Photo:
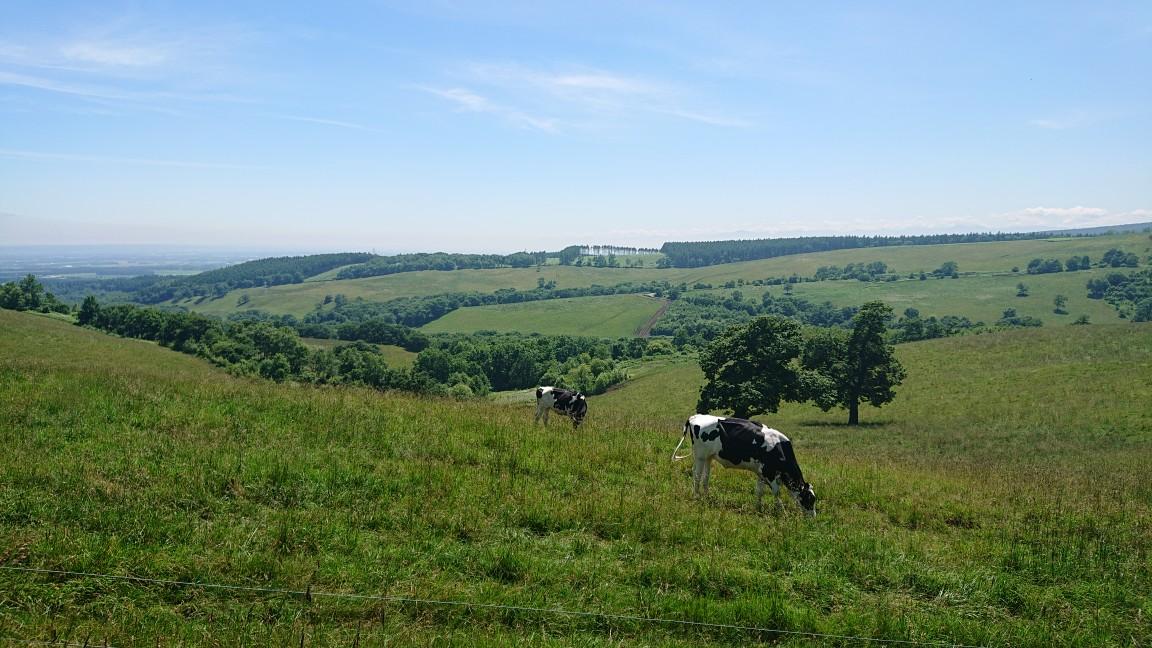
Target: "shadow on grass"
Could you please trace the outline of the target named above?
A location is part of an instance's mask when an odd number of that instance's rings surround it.
[[[837,422],[818,420],[808,420],[806,421],[800,421],[799,425],[804,427],[825,428],[844,428],[851,429],[856,428],[860,429],[879,428],[883,428],[890,425],[894,422],[887,420],[873,421],[869,421],[851,425],[845,421],[841,422]]]

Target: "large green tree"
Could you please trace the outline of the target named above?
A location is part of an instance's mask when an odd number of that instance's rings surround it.
[[[848,409],[850,426],[859,424],[859,404],[865,402],[877,407],[892,401],[895,396],[894,388],[906,377],[906,371],[895,357],[893,348],[883,337],[893,310],[878,300],[863,305],[853,319],[853,329],[849,332],[827,329],[816,334],[805,342],[802,360],[803,368],[818,373],[822,378],[808,383],[815,386],[808,395],[824,412],[837,405]]]
[[[100,314],[100,306],[96,298],[91,295],[87,295],[83,301],[77,315],[77,323],[82,326],[95,324]]]
[[[731,410],[736,417],[745,418],[759,413],[776,412],[781,402],[806,400],[805,380],[798,361],[803,344],[800,324],[794,320],[779,316],[763,316],[753,320],[746,325],[731,327],[701,351],[699,362],[707,381],[701,392],[697,407],[698,413],[719,410]]]

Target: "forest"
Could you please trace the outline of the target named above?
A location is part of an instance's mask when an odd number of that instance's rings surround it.
[[[545,263],[549,255],[545,252],[519,252],[507,255],[493,254],[461,254],[436,252],[438,253],[418,253],[387,256],[376,256],[341,270],[337,273],[337,279],[352,279],[428,270],[447,271],[463,269],[490,269],[504,267],[524,268]]]
[[[258,376],[279,382],[288,380],[316,384],[354,384],[377,388],[462,397],[483,396],[493,390],[525,389],[545,382],[596,394],[628,378],[615,361],[645,356],[647,342],[615,341],[569,336],[532,336],[506,335],[440,336],[431,341],[420,333],[376,320],[342,324],[336,332],[351,343],[331,349],[309,349],[292,326],[269,319],[250,317],[227,322],[194,313],[161,310],[125,304],[101,305],[91,296],[79,308],[76,323],[125,337],[151,340],[177,351],[199,356],[238,375]],[[371,343],[405,343],[410,350],[420,350],[413,368],[391,367]]]
[[[889,236],[832,236],[715,241],[707,242],[665,242],[660,250],[674,267],[696,267],[771,258],[782,256],[845,249],[914,245],[927,245],[1040,239],[1071,235],[1051,232],[997,233],[984,233]]]

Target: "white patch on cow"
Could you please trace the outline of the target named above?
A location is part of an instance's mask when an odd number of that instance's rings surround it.
[[[547,425],[549,414],[555,403],[555,398],[553,392],[554,387],[543,387],[538,390],[537,405],[534,421],[535,424],[543,417],[544,424]]]

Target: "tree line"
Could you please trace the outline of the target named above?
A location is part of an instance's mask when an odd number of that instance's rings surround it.
[[[874,261],[869,263],[849,263],[842,268],[835,265],[819,267],[816,271],[814,277],[817,281],[834,280],[846,280],[853,279],[866,282],[879,280],[889,276],[894,279],[896,275],[889,275],[889,267],[882,261]]]
[[[523,268],[545,264],[549,255],[547,252],[519,252],[508,255],[490,254],[418,253],[385,256],[375,256],[358,264],[341,270],[337,275],[337,279],[351,279],[427,270],[448,271],[464,269],[490,269],[506,267]]]
[[[575,388],[592,395],[628,378],[617,362],[622,359],[642,357],[649,352],[648,342],[625,339],[613,341],[573,336],[524,336],[516,334],[461,336],[441,336],[432,342],[423,337],[424,345],[411,368],[389,366],[376,346],[359,340],[331,349],[313,349],[304,344],[296,330],[272,319],[248,318],[227,322],[190,312],[157,309],[126,304],[102,305],[91,295],[79,307],[76,323],[122,336],[155,341],[174,350],[202,357],[234,374],[317,384],[346,384],[460,397],[485,395],[492,390],[523,389],[546,383]]]
[[[844,249],[912,245],[930,245],[952,243],[967,243],[1051,238],[1060,235],[1048,232],[1008,233],[989,233],[948,234],[907,236],[837,236],[715,241],[707,242],[666,242],[660,250],[674,267],[697,267],[807,253]]]
[[[1094,265],[1088,255],[1074,255],[1063,262],[1055,258],[1034,258],[1027,265],[1026,270],[1027,274],[1043,274],[1067,271],[1071,272],[1092,269]],[[1140,258],[1135,253],[1125,252],[1117,248],[1110,248],[1102,257],[1096,267],[1105,268],[1138,267]]]

